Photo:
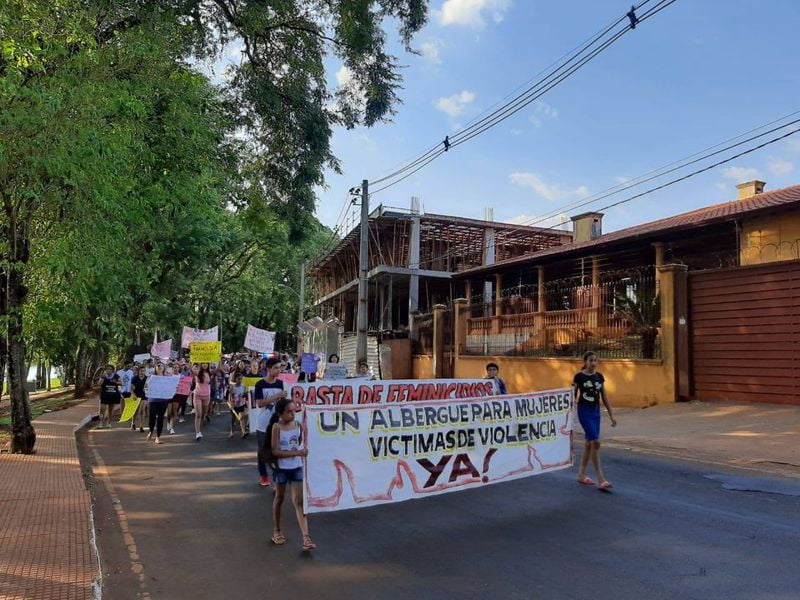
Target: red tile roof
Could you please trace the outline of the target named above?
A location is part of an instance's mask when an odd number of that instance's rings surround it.
[[[603,235],[594,240],[557,246],[526,255],[461,272],[456,277],[463,277],[504,267],[536,261],[540,259],[580,252],[587,249],[593,249],[627,240],[633,240],[681,230],[705,226],[711,224],[734,220],[778,208],[800,207],[800,184],[740,199],[706,207],[659,220],[627,228]]]

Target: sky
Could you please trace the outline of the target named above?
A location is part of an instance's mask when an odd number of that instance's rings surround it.
[[[419,197],[426,212],[483,219],[487,206],[493,208],[494,220],[552,226],[573,214],[596,209],[662,182],[655,182],[568,212],[563,207],[800,109],[800,49],[796,44],[800,5],[796,0],[679,0],[642,24],[543,97],[488,132],[452,150],[421,171],[371,199],[371,204],[409,208],[412,196]],[[369,128],[336,129],[332,148],[342,165],[343,174],[327,173],[327,189],[320,189],[316,216],[327,226],[334,227],[350,188],[367,179],[378,179],[453,133],[631,8],[631,0],[573,0],[567,3],[538,0],[431,0],[429,23],[413,40],[419,56],[404,52],[393,33],[391,49],[404,67],[400,104],[392,121]],[[766,180],[768,191],[800,182],[800,133],[793,137],[681,183],[606,211],[602,229],[607,232],[735,198],[735,184],[755,178]],[[348,80],[346,72],[333,56],[327,62],[332,88]]]

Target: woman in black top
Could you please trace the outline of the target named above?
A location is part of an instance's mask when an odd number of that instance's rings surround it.
[[[604,490],[613,487],[605,478],[601,466],[599,454],[600,444],[600,400],[604,404],[610,418],[613,427],[617,425],[604,386],[605,380],[603,375],[597,370],[598,358],[594,352],[590,351],[584,354],[584,367],[573,377],[573,385],[577,402],[577,414],[585,435],[585,445],[579,468],[578,482],[585,485],[594,485],[594,481],[585,474],[590,459],[592,461],[599,483],[599,488]]]
[[[115,406],[121,404],[120,380],[119,376],[115,373],[113,365],[107,365],[104,374],[99,382],[100,388],[100,423],[99,428],[111,428],[110,421]]]

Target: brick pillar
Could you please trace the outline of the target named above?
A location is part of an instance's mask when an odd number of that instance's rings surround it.
[[[443,304],[436,304],[433,308],[433,369],[435,378],[439,378],[443,377],[444,369],[444,312],[446,308]]]
[[[658,267],[659,291],[661,306],[661,339],[662,363],[667,375],[668,387],[665,391],[665,395],[673,401],[677,401],[678,397],[677,377],[678,371],[678,351],[679,327],[685,327],[685,316],[678,314],[678,305],[677,296],[679,292],[678,278],[688,270],[686,265],[669,264]],[[684,325],[680,325],[682,321]]]

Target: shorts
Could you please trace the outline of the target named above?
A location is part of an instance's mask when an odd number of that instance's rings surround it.
[[[177,403],[181,406],[185,406],[187,403],[188,396],[186,395],[180,394],[182,395],[175,395],[172,400],[173,403]]]
[[[121,404],[121,399],[120,397],[108,398],[101,397],[100,399],[100,403],[104,405],[116,405]]]
[[[195,394],[194,398],[195,406],[198,402],[199,403],[204,406],[208,406],[209,405],[211,400],[210,396],[201,396],[197,394]]]
[[[302,466],[294,469],[282,469],[278,468],[273,470],[273,480],[276,485],[285,485],[289,483],[303,483],[303,471]]]
[[[234,411],[237,413],[243,413],[246,411],[247,407],[246,405],[243,405],[239,406],[234,406]]]
[[[121,394],[123,398],[127,399],[131,397],[131,392],[122,392]]]
[[[585,441],[595,441],[600,439],[600,426],[601,414],[598,406],[594,407],[578,403],[578,419],[584,431]]]

